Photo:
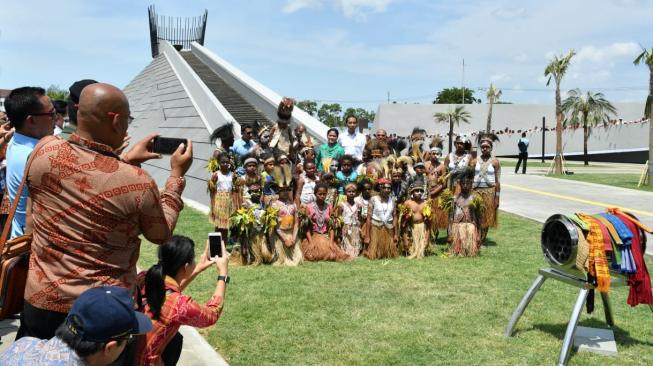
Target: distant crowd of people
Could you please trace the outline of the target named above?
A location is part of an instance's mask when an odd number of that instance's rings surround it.
[[[441,229],[446,229],[451,255],[476,256],[490,228],[496,227],[500,193],[500,162],[491,154],[498,137],[491,133],[478,134],[475,146],[467,137],[456,137],[453,151],[442,158],[442,141],[437,135],[428,141],[425,131],[416,128],[409,138],[389,138],[386,131],[378,129],[373,136],[360,133],[356,116],[346,116],[347,130],[341,133],[336,127],[329,129],[322,144],[317,144],[315,136],[310,136],[302,124],[292,128],[290,122],[295,101],[285,97],[278,107],[276,123],[269,125],[241,125],[241,139],[234,140],[233,126],[225,125],[212,135],[221,142],[209,162],[210,219],[215,228],[238,245],[232,252],[232,261],[247,265],[271,264],[295,266],[304,261],[346,261],[361,255],[371,259],[391,258],[404,255],[410,258],[421,258],[430,253]]]

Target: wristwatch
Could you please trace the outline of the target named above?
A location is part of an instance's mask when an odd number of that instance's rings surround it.
[[[228,276],[218,276],[217,279],[218,281],[222,281],[221,280],[225,282],[225,284],[228,284],[230,281],[230,277]]]

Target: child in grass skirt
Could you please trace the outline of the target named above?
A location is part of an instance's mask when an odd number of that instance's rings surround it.
[[[484,209],[483,214],[480,220],[480,227],[481,243],[485,242],[489,228],[496,228],[498,224],[497,216],[497,212],[499,205],[500,183],[500,175],[501,169],[499,160],[492,155],[493,145],[499,139],[496,135],[489,133],[481,133],[478,138],[481,155],[473,161],[471,165],[474,169],[475,173],[473,185],[474,192],[479,194],[484,204]]]
[[[350,255],[344,252],[334,241],[334,232],[330,226],[333,226],[331,214],[332,212],[332,206],[325,201],[328,193],[328,187],[323,183],[318,183],[315,190],[316,201],[305,206],[306,215],[310,221],[310,229],[307,231],[306,236],[301,245],[302,251],[305,259],[309,261],[343,261],[351,259]]]
[[[280,167],[275,167],[273,174],[279,199],[271,203],[270,207],[276,211],[277,221],[270,240],[274,244],[274,248],[277,258],[273,265],[298,266],[303,260],[302,253],[298,241],[298,230],[299,226],[298,215],[298,210],[295,204],[293,203],[291,186],[292,178],[290,167],[286,165],[286,172]]]
[[[428,186],[431,208],[431,214],[430,223],[432,240],[434,243],[438,236],[439,229],[446,229],[448,225],[448,212],[442,209],[439,204],[439,199],[445,187],[446,179],[445,180],[446,168],[439,160],[442,154],[442,149],[437,146],[431,148],[429,156],[430,160],[425,163],[426,167],[426,171],[429,183]]]
[[[276,259],[276,253],[273,248],[270,248],[267,238],[266,228],[264,224],[264,217],[266,210],[261,202],[262,190],[261,185],[255,183],[248,187],[250,200],[244,205],[249,209],[253,210],[253,225],[249,232],[249,244],[253,258],[251,264],[255,266],[262,264],[272,264]]]
[[[369,202],[372,196],[373,184],[370,180],[365,177],[361,177],[357,185],[358,191],[361,194],[355,198],[354,201],[356,204],[360,206],[361,230],[360,229],[361,239],[364,252],[366,248],[366,243],[365,236],[369,234],[369,228],[367,224],[367,218],[368,214]]]
[[[450,211],[450,219],[449,240],[451,245],[449,253],[456,256],[477,256],[480,250],[480,219],[483,207],[482,199],[472,191],[472,185],[474,173],[473,169],[469,168],[460,172],[455,178],[459,183],[460,189],[460,193],[454,196],[447,194],[446,196],[451,198],[447,200],[443,200],[443,205]]]
[[[235,174],[230,170],[231,166],[231,157],[225,152],[219,152],[216,157],[212,158],[209,162],[209,169],[211,176],[208,182],[208,188],[210,195],[210,208],[209,219],[214,226],[216,231],[221,233],[225,241],[228,242],[229,235],[230,219],[231,215],[239,208],[238,204],[241,200],[239,186]]]
[[[360,253],[362,249],[361,234],[361,207],[355,200],[357,193],[357,188],[355,183],[348,183],[344,190],[346,199],[339,204],[336,216],[342,218],[342,226],[340,233],[341,242],[340,244],[343,250],[352,257],[357,257]]]
[[[377,259],[398,257],[398,247],[397,249],[398,236],[395,229],[397,225],[397,218],[395,212],[395,201],[390,197],[391,187],[390,181],[384,178],[377,180],[377,189],[380,195],[371,197],[369,201],[367,223],[369,234],[365,236],[365,241],[369,243],[365,255],[368,259]]]
[[[404,203],[404,205],[409,213],[410,235],[411,243],[408,255],[408,259],[418,259],[424,257],[430,244],[429,235],[429,221],[431,213],[431,209],[430,202],[423,199],[423,196],[426,190],[424,186],[420,184],[414,184],[410,189],[411,198]]]

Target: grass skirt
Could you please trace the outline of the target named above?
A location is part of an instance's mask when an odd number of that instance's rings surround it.
[[[491,228],[489,227],[496,228],[497,226],[497,209],[495,205],[495,187],[490,187],[486,188],[478,188],[474,191],[479,194],[484,204],[484,207],[481,219],[481,229]]]
[[[451,226],[451,238],[452,246],[451,244],[450,254],[458,256],[477,256],[480,249],[480,239],[474,223],[453,223]]]
[[[387,227],[372,225],[371,228],[370,242],[365,255],[367,258],[372,259],[392,258],[398,256],[398,249],[396,244],[393,240],[393,230]]]
[[[341,244],[343,251],[347,253],[350,257],[356,257],[361,253],[362,245],[360,235],[361,230],[359,226],[353,225],[348,225],[344,224],[342,228],[342,240]]]
[[[210,217],[212,223],[216,228],[223,229],[229,229],[230,225],[230,217],[232,213],[233,209],[232,199],[231,192],[215,192],[213,195]]]
[[[448,227],[449,215],[445,210],[439,207],[437,198],[431,200],[431,228],[438,229],[445,229]]]
[[[262,264],[270,264],[274,262],[276,258],[276,254],[274,250],[270,250],[268,246],[268,242],[265,233],[256,233],[252,236],[250,244],[252,252],[254,256],[254,260],[251,264],[255,266]]]
[[[334,242],[330,240],[328,234],[311,233],[311,241],[307,238],[302,241],[301,247],[304,257],[307,261],[344,261],[352,258],[345,252]]]
[[[411,259],[415,259],[424,258],[426,249],[429,245],[429,236],[427,232],[426,227],[424,223],[417,223],[412,226],[412,244],[410,248],[410,255],[407,257]]]
[[[304,258],[303,257],[300,246],[296,241],[291,247],[287,247],[284,243],[281,237],[275,232],[272,236],[272,239],[277,257],[273,264],[275,265],[296,266],[302,263]],[[294,230],[290,229],[286,231],[281,230],[285,237],[291,237]]]

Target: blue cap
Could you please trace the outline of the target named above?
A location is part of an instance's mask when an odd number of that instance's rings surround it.
[[[114,339],[123,338],[135,334],[146,334],[152,327],[151,321],[145,314],[135,311],[132,296],[126,288],[109,286],[94,288],[87,290],[78,297],[67,317],[66,322],[70,330],[86,341],[104,342]],[[72,316],[76,317],[76,325],[70,321]]]

